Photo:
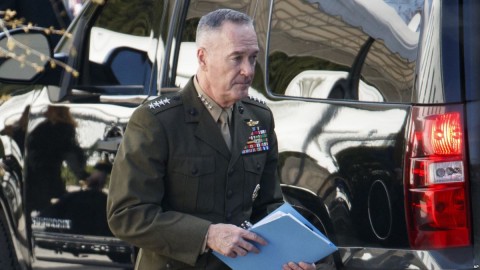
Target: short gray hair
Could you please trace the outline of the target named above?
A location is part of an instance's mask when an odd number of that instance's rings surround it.
[[[215,31],[219,29],[225,21],[231,22],[236,24],[245,25],[252,25],[253,27],[253,22],[252,18],[245,14],[231,9],[219,9],[202,16],[197,27],[196,36],[196,41],[198,46],[198,43],[206,32]]]

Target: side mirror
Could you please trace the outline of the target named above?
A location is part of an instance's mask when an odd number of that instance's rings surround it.
[[[0,33],[0,82],[11,83],[29,83],[33,82],[41,76],[45,71],[53,55],[48,36],[39,28],[29,29],[27,33],[22,29],[15,29],[11,30],[7,33]]]

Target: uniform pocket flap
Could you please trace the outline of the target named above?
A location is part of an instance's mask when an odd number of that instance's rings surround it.
[[[244,166],[245,170],[252,173],[259,174],[263,171],[263,165],[258,159],[248,157],[250,158],[244,158]]]

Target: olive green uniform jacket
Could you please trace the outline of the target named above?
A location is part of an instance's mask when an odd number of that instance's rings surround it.
[[[231,152],[229,151],[217,125],[198,96],[191,79],[184,89],[176,96],[170,98],[160,97],[136,109],[128,123],[124,137],[115,159],[112,172],[107,207],[107,216],[110,227],[115,236],[140,248],[136,263],[136,269],[229,269],[210,252],[203,253],[202,248],[210,223],[228,223],[239,225],[246,220],[254,221],[264,216],[282,203],[281,189],[276,175],[278,150],[272,113],[265,104],[253,98],[247,98],[236,103],[232,114],[233,128]]]

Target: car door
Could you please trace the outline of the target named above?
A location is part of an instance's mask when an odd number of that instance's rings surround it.
[[[279,150],[279,174],[285,198],[296,206],[338,246],[346,247],[323,261],[325,268],[334,265],[333,261],[341,262],[339,255],[356,253],[351,247],[407,247],[402,193],[403,185],[401,174],[403,163],[404,136],[409,117],[409,104],[414,86],[416,57],[419,40],[419,22],[423,1],[396,4],[391,1],[375,1],[375,7],[369,2],[362,3],[339,1],[288,1],[284,0],[224,2],[195,0],[189,2],[182,33],[177,36],[180,41],[171,80],[172,84],[182,86],[196,72],[196,64],[187,60],[194,57],[194,30],[201,15],[218,8],[232,8],[246,13],[253,17],[260,50],[258,56],[255,76],[249,91],[250,95],[266,102],[274,114]]]
[[[109,175],[116,151],[130,116],[135,108],[158,93],[157,77],[160,73],[158,66],[163,60],[169,23],[174,11],[174,1],[131,0],[89,2],[56,48],[56,56],[64,60],[65,65],[56,67],[62,69],[59,85],[45,85],[27,94],[32,99],[28,111],[28,122],[25,138],[25,169],[27,209],[31,217],[35,252],[39,260],[64,260],[77,263],[87,262],[96,265],[113,265],[131,267],[135,248],[113,236],[108,227],[106,217],[106,200],[109,182]]]

